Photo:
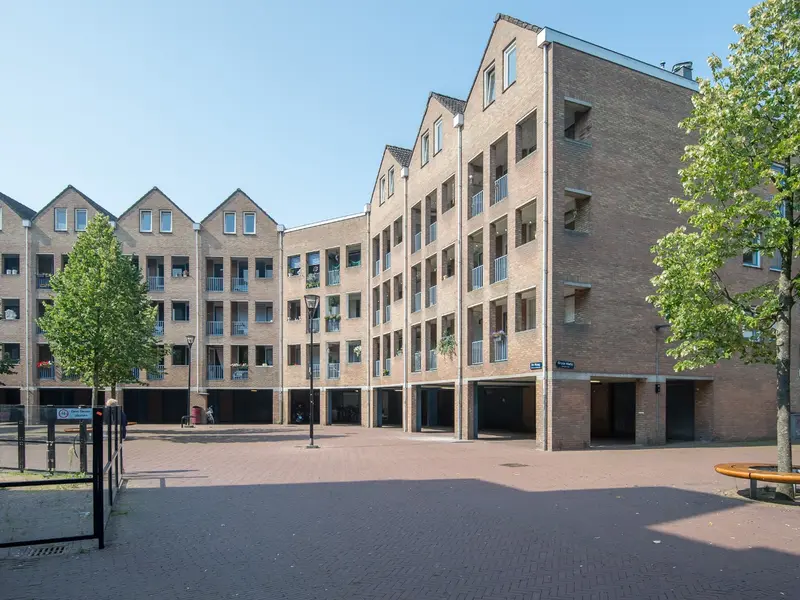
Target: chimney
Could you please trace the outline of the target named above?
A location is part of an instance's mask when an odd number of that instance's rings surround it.
[[[692,76],[693,67],[693,63],[690,61],[676,63],[672,68],[672,72],[680,76],[693,81],[693,74]]]

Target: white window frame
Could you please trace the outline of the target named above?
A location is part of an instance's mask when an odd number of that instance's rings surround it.
[[[223,214],[223,234],[236,234],[236,211],[225,211]],[[233,215],[233,230],[231,231],[227,230],[227,215]]]
[[[743,260],[742,265],[746,267],[755,268],[761,268],[761,254],[759,250],[755,250],[751,252],[753,257],[753,262],[745,262],[744,253],[743,254]],[[759,244],[762,236],[758,235],[755,242]]]
[[[381,205],[385,202],[386,198],[386,176],[381,176],[379,183],[379,205]]]
[[[68,211],[66,207],[56,207],[54,210],[54,231],[64,232],[68,231]],[[59,221],[58,217],[60,210],[64,216],[64,227],[59,229],[58,222]]]
[[[440,117],[434,124],[434,155],[438,154],[442,150],[443,144],[443,125],[442,120]]]
[[[429,131],[427,131],[422,134],[421,138],[421,158],[422,166],[425,166],[429,162],[430,158],[430,138]]]
[[[517,63],[516,58],[516,41],[514,41],[504,50],[503,89],[505,90],[516,81],[517,74],[516,73],[517,68],[516,67]],[[513,52],[515,56],[515,66],[514,79],[509,81],[509,71],[508,66],[509,62],[508,58]]]
[[[487,66],[483,73],[484,101],[484,108],[488,106],[496,100],[496,70],[495,65],[493,62],[491,65]],[[493,75],[494,82],[491,88],[488,84],[490,75]],[[490,96],[490,91],[491,93],[491,99]]]
[[[1,206],[0,208],[0,231],[2,231],[3,227],[3,210]]]
[[[139,210],[139,232],[152,233],[153,229],[152,218],[152,210],[147,209]],[[144,214],[149,214],[150,222],[149,229],[144,229],[142,223],[142,219]]]
[[[388,182],[387,193],[390,198],[394,193],[395,181],[394,172],[394,167],[390,167],[388,171],[387,178]],[[0,220],[0,226],[2,223],[0,218]]]
[[[256,222],[256,213],[253,211],[242,212],[243,234],[248,235],[256,235],[256,231],[257,227]],[[247,231],[246,222],[247,224],[247,217],[252,214],[253,222],[253,231]]]
[[[84,231],[88,225],[88,210],[84,208],[76,208],[74,211],[74,226],[76,232],[80,232]],[[78,223],[78,214],[83,212],[84,216],[84,221],[85,223],[83,228],[79,230]]]
[[[172,210],[159,210],[159,229],[160,233],[172,233],[173,230],[172,225],[173,225],[172,220]],[[169,214],[169,229],[163,229],[163,217],[165,214]]]

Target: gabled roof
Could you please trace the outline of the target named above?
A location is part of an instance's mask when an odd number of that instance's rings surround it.
[[[106,216],[111,220],[116,221],[117,219],[114,215],[88,197],[72,185],[69,185],[45,206],[36,213],[34,220],[36,219],[52,205],[60,199],[65,194],[70,191],[74,192],[81,196],[87,203],[100,213]]]
[[[4,203],[23,219],[31,220],[35,217],[36,211],[22,204],[0,192],[0,199]]]
[[[238,193],[242,194],[246,198],[257,208],[274,223],[277,225],[277,222],[260,206],[247,194],[240,188],[238,188],[211,211],[201,222],[202,223],[206,222]]]
[[[153,193],[158,192],[173,206],[191,222],[194,223],[194,220],[163,192],[156,185],[138,200],[119,216],[119,220],[121,220],[137,206]]]
[[[412,151],[408,149],[390,145],[386,145],[386,150],[388,150],[401,166],[406,167],[410,166]]]
[[[499,20],[504,20],[508,22],[523,28],[533,31],[537,33],[542,30],[542,28],[532,24],[513,17],[502,13],[498,13],[495,19],[495,23]]]
[[[455,98],[434,92],[431,92],[430,96],[434,98],[454,115],[463,113],[466,105],[466,101]]]

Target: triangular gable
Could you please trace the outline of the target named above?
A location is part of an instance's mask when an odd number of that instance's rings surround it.
[[[55,203],[70,191],[76,193],[80,196],[91,206],[98,212],[107,216],[109,220],[116,221],[117,219],[114,215],[88,197],[72,185],[69,185],[46,205],[35,214],[34,221],[36,220]]]
[[[130,213],[138,206],[153,194],[158,193],[169,202],[170,205],[174,207],[183,215],[184,215],[189,222],[194,223],[193,219],[162,191],[156,186],[155,186],[146,193],[138,200],[121,214],[119,217],[120,221]]]
[[[421,130],[430,107],[431,100],[435,100],[444,109],[454,114],[453,109],[459,106],[466,107],[466,101],[461,100],[448,96],[434,92],[430,92],[418,128],[414,143],[411,150],[411,154],[410,158],[412,158],[415,152],[420,139]]]
[[[260,206],[248,195],[244,191],[239,188],[237,188],[234,192],[212,210],[200,223],[205,223],[229,202],[239,194],[243,196],[259,210],[270,220],[277,225],[277,222]]]
[[[384,148],[376,175],[376,178],[373,184],[373,189],[370,195],[370,204],[375,193],[375,189],[378,184],[381,172],[381,167],[383,164],[387,154],[389,154],[401,167],[408,167],[410,164],[411,155],[412,151],[408,149],[391,145],[386,145]],[[395,176],[400,177],[399,172]],[[396,179],[395,185],[397,185],[397,181]]]

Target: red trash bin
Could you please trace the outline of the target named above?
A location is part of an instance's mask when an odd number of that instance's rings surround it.
[[[191,421],[193,425],[200,423],[202,418],[202,407],[198,406],[193,406],[191,410]]]

